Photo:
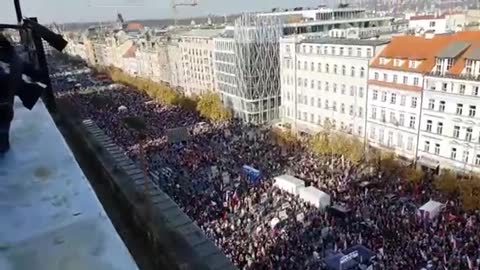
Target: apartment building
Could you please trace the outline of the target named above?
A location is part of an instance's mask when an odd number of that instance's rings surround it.
[[[447,168],[468,172],[480,172],[480,111],[480,86],[480,31],[460,32],[447,36],[443,42],[436,41],[430,48],[437,51],[430,60],[431,72],[425,76],[424,99],[422,110],[422,123],[420,133],[419,162],[425,166]]]
[[[133,76],[135,76],[139,75],[140,68],[139,65],[139,60],[137,56],[136,57],[137,50],[137,46],[132,44],[122,56],[122,70],[123,70],[127,73]]]
[[[341,39],[335,38],[317,38],[287,37],[280,40],[281,72],[281,95],[282,99],[281,116],[282,122],[291,124],[294,129],[301,132],[314,133],[326,127],[364,138],[366,129],[367,95],[367,86],[369,65],[372,59],[384,48],[388,41],[382,40]]]
[[[149,78],[153,80],[157,80],[153,74],[154,70],[159,70],[159,62],[157,50],[157,44],[154,38],[150,33],[146,33],[145,35],[136,41],[137,46],[137,50],[136,55],[138,62],[138,75],[145,78]]]
[[[184,73],[183,62],[182,58],[183,54],[179,44],[179,38],[172,37],[170,41],[167,46],[167,56],[169,59],[169,68],[171,76],[170,77],[170,85],[177,89],[182,89],[184,84]]]
[[[183,81],[182,86],[186,95],[199,95],[207,91],[215,90],[215,82],[214,69],[213,52],[215,48],[213,38],[219,36],[223,31],[223,29],[195,29],[178,34],[179,41],[178,43],[182,54],[181,58],[182,62],[183,76]]]
[[[417,36],[399,36],[393,38],[389,44],[372,63],[369,70],[368,109],[368,125],[367,130],[369,143],[376,147],[393,151],[398,155],[410,159],[415,159],[417,155],[417,150],[422,102],[422,92],[424,80],[424,75],[430,71],[432,53],[436,53],[430,47],[433,41],[432,37],[428,38]]]

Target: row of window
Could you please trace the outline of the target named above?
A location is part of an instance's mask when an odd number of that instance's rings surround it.
[[[306,79],[298,78],[297,82],[297,86],[307,88],[316,89],[321,91],[322,89],[326,92],[333,91],[331,92],[336,93],[339,91],[338,87],[339,85],[335,83],[325,82],[323,84],[323,88],[321,81],[310,80]],[[364,98],[364,87],[359,87],[357,93],[357,86],[351,85],[348,90],[350,96],[355,96],[356,93],[359,98]],[[347,95],[347,86],[344,84],[340,84],[340,94]],[[293,85],[295,81],[291,80],[289,76],[284,77],[284,82],[288,85]]]
[[[450,91],[449,92],[458,94],[463,95],[468,95],[479,96],[480,88],[478,85],[472,85],[468,87],[469,91],[467,93],[467,86],[464,84],[458,84],[443,82],[441,85],[439,90],[440,90],[444,92]],[[437,85],[433,82],[430,86],[430,90],[436,91],[435,90],[437,89]]]
[[[394,105],[397,104],[397,94],[395,93],[391,93],[390,96],[389,103]],[[411,97],[410,100],[410,107],[412,108],[416,108],[418,99],[417,97]],[[402,107],[406,105],[407,96],[405,95],[400,95],[400,103],[399,103]],[[388,96],[387,98],[388,94],[386,91],[382,91],[381,94],[381,101],[383,102],[387,102]],[[373,90],[372,93],[372,99],[374,100],[378,100],[379,91],[377,90]]]
[[[329,63],[325,63],[325,66],[320,63],[310,62],[304,61],[302,65],[302,61],[298,60],[296,68],[300,70],[323,73],[328,73],[337,74],[345,76],[349,76],[353,77],[357,76],[357,72],[355,66],[352,66],[348,69],[346,65],[342,65],[340,66],[336,64],[330,65]],[[284,67],[287,69],[295,69],[293,62],[289,59],[284,59]],[[365,77],[365,67],[361,67],[358,72],[358,76],[362,78]]]
[[[399,79],[397,74],[390,74],[391,76],[391,82],[395,83],[399,83]],[[383,72],[382,81],[388,82],[390,81],[390,77],[389,74]],[[413,80],[413,85],[416,86],[420,86],[420,80],[418,77],[414,77]],[[406,84],[405,85],[409,84],[409,77],[407,76],[403,76],[402,79],[402,84]],[[379,72],[374,72],[374,79],[378,81],[380,81],[380,76]]]
[[[334,118],[333,120],[328,117],[326,117],[322,120],[321,114],[316,116],[314,113],[303,112],[299,110],[297,112],[297,119],[301,121],[307,122],[318,125],[322,126],[323,125],[331,125],[331,128],[336,129],[337,129],[337,122]],[[347,126],[343,121],[341,122],[340,123],[339,130],[345,131],[348,133],[352,134],[354,130],[354,125],[355,124],[351,123]],[[293,114],[294,110],[290,110],[290,107],[287,107],[286,113],[287,117],[293,117]],[[358,125],[357,129],[357,133],[360,137],[361,136],[363,135],[363,127]]]
[[[473,129],[472,127],[468,127],[466,128],[465,129],[465,133],[464,140],[468,142],[471,142],[473,138]],[[454,125],[452,137],[458,139],[460,139],[460,133],[461,127],[456,125],[455,127]],[[427,120],[426,124],[425,129],[426,132],[433,133],[433,121],[431,120]],[[443,126],[444,126],[442,122],[438,121],[437,124],[435,132],[439,135],[443,135]],[[478,139],[480,144],[480,133]]]
[[[463,115],[464,109],[464,104],[458,103],[457,102],[456,107],[455,114],[461,116]],[[471,117],[475,117],[476,115],[476,105],[469,105],[468,108],[468,116]],[[433,99],[429,99],[428,104],[428,109],[431,110],[435,110],[436,106],[436,101]],[[438,107],[438,111],[441,112],[445,112],[445,108],[446,102],[444,101],[439,101]]]
[[[469,150],[464,150],[462,156],[461,161],[465,163],[468,163],[470,154]],[[457,148],[453,147],[452,147],[450,151],[450,158],[454,160],[457,160]],[[431,142],[429,141],[425,141],[424,146],[424,152],[430,153],[431,149]],[[440,155],[440,149],[441,147],[439,143],[435,143],[433,150],[434,155]],[[474,165],[480,165],[480,154],[476,154],[474,162]]]
[[[333,46],[307,45],[298,46],[298,52],[305,54],[329,55],[350,56],[363,57],[361,56],[372,57],[373,55],[372,48],[366,48],[366,50],[360,47],[356,47],[354,55],[354,47]],[[286,52],[290,54],[291,50],[290,45],[286,45]]]
[[[393,124],[397,126],[404,127],[405,125],[405,114],[400,112],[398,120],[395,114],[397,113],[392,111],[389,113],[389,117],[388,122]],[[379,118],[377,118],[377,107],[372,107],[371,114],[371,119],[376,120],[378,119],[382,122],[386,123],[387,121],[386,114],[386,110],[382,108],[380,112]],[[413,129],[415,129],[416,120],[416,116],[412,115],[410,115],[409,122],[407,127]]]
[[[405,149],[404,136],[401,131],[397,133],[397,139],[395,143],[394,141],[394,135],[393,131],[389,131],[388,134],[386,142],[385,139],[385,132],[383,128],[379,128],[378,131],[378,138],[377,135],[377,130],[375,126],[371,126],[370,132],[369,136],[371,140],[377,141],[382,145],[384,145],[388,147],[397,147],[403,149]],[[414,140],[413,136],[408,136],[407,141],[406,150],[411,151],[413,151],[414,144]]]
[[[310,98],[310,104],[307,96],[299,94],[298,97],[298,102],[299,104],[308,105],[313,107],[322,108],[322,100],[320,97],[315,100],[314,96]],[[331,110],[335,112],[337,112],[337,102],[333,101],[330,107],[330,103],[328,99],[325,99],[323,108],[327,110]],[[340,113],[345,114],[346,112],[346,105],[342,102],[338,108]],[[349,108],[349,114],[350,116],[354,116],[355,112],[354,111],[354,105],[350,105]],[[358,108],[358,112],[357,116],[362,118],[363,116],[363,107],[359,106]],[[288,94],[287,96],[287,100],[290,100],[290,96]]]

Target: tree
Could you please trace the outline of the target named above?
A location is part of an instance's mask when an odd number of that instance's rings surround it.
[[[434,186],[439,190],[441,191],[449,194],[453,194],[458,191],[459,185],[459,183],[456,176],[452,171],[448,170],[442,170],[442,173],[437,177],[436,178],[434,182]]]
[[[411,183],[416,186],[417,185],[421,182],[424,176],[424,175],[423,171],[414,167],[406,167],[408,168],[404,168],[402,171],[401,170],[403,179],[409,183]]]
[[[316,153],[322,155],[326,155],[331,153],[330,136],[330,134],[326,131],[322,131],[311,138],[310,143],[312,150]]]
[[[215,122],[221,122],[230,120],[232,117],[231,111],[224,107],[222,102],[220,98],[217,93],[211,92],[207,92],[199,97],[197,105],[197,110],[200,114],[202,116],[211,120]]]
[[[459,190],[461,199],[465,210],[476,210],[480,209],[480,179],[476,177],[468,179],[459,182]]]

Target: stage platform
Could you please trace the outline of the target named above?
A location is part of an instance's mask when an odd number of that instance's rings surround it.
[[[15,115],[11,132],[11,151],[0,157],[0,270],[85,270],[89,269],[108,270],[137,270],[138,268],[126,247],[117,233],[97,197],[70,150],[42,102],[38,103],[32,111],[25,110],[17,99],[15,106]]]

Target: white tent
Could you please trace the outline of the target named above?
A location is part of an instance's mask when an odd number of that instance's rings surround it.
[[[438,215],[444,206],[445,205],[441,203],[436,201],[431,200],[419,208],[420,213],[421,212],[424,212],[424,215],[427,215],[426,213],[428,213],[428,216],[431,220],[432,219],[438,216]]]
[[[304,181],[294,177],[290,175],[280,175],[282,176],[275,177],[275,181],[274,186],[278,187],[278,188],[294,195],[298,195],[300,189],[305,187],[305,185]]]
[[[299,194],[300,198],[309,203],[315,206],[320,209],[324,209],[328,206],[330,205],[330,196],[324,192],[312,186],[308,186],[310,187],[303,188],[299,190]]]

